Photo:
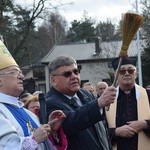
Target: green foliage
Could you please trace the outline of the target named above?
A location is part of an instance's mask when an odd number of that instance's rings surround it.
[[[106,41],[119,40],[120,38],[120,34],[122,33],[116,32],[115,25],[112,24],[111,21],[106,20],[108,21],[106,22],[102,22],[100,21],[96,28],[97,34],[98,35],[101,37],[102,41]],[[118,30],[119,32],[120,27]]]
[[[10,18],[13,18],[9,15],[6,14],[11,14],[12,12],[12,10],[14,6],[12,2],[12,0],[8,0],[4,1],[5,0],[0,0],[0,34],[3,35],[4,35],[5,32],[7,35],[11,27],[12,23],[12,19]]]
[[[3,35],[5,45],[6,45],[10,52],[13,56],[20,66],[28,65],[32,65],[29,63],[33,62],[30,60],[34,60],[34,58],[32,54],[33,46],[31,46],[32,41],[36,42],[35,40],[35,36],[36,32],[35,29],[35,25],[34,21],[38,16],[42,10],[41,8],[39,11],[39,8],[40,4],[38,3],[35,9],[29,8],[24,8],[20,5],[16,5],[12,0],[8,0],[4,1],[0,1],[1,5],[0,10],[0,34]],[[39,0],[40,3],[41,0]]]
[[[85,20],[81,22],[82,21],[73,20],[75,21],[71,22],[72,27],[70,29],[68,33],[67,38],[67,39],[71,40],[68,42],[78,42],[86,40],[86,42],[92,42],[94,39],[96,35],[95,33],[94,22],[93,23],[91,19],[87,19],[87,17]]]
[[[0,1],[0,2],[0,34],[4,36],[4,41],[8,49],[20,66],[30,65],[31,66],[36,62],[42,59],[50,50],[54,45],[59,44],[66,44],[72,42],[81,42],[79,41],[93,42],[97,36],[102,35],[104,40],[108,39],[109,34],[109,41],[111,38],[111,34],[115,35],[114,34],[115,27],[110,22],[102,23],[101,27],[101,31],[104,30],[104,31],[99,33],[96,30],[94,21],[89,17],[88,17],[86,12],[84,12],[83,20],[79,21],[75,20],[71,23],[71,26],[66,36],[66,21],[58,12],[52,13],[42,13],[46,15],[44,16],[40,15],[44,10],[44,2],[47,0],[38,0],[37,4],[32,7],[24,7],[21,5],[16,5],[13,0]],[[39,16],[44,19],[45,19],[42,25],[40,24],[38,28],[36,28],[35,23]]]
[[[142,66],[143,79],[144,87],[148,85],[150,85],[150,47],[148,47],[144,49],[144,53],[142,57],[142,63],[143,61]]]
[[[89,18],[85,17],[83,21],[79,21],[75,20],[72,22],[71,23],[71,27],[69,31],[67,36],[68,42],[77,42],[86,40],[86,42],[93,42],[96,37],[100,37],[102,40],[103,41],[109,41],[116,40],[120,40],[121,34],[119,26],[117,30],[115,27],[116,26],[112,24],[111,21],[103,22],[99,22],[99,23],[95,28],[95,25],[91,18]]]
[[[144,87],[150,84],[150,2],[148,1],[141,1],[141,2],[143,5],[143,10],[144,22],[142,28],[142,38],[144,38],[145,42],[144,51],[142,55],[142,69],[143,79],[143,83]]]

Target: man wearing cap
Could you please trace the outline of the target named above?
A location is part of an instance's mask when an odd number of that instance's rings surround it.
[[[40,126],[39,122],[36,116],[31,112],[24,108],[23,107],[23,102],[19,101],[18,102],[18,98],[23,91],[23,81],[24,77],[19,67],[7,49],[4,44],[0,41],[0,150],[9,150],[7,149],[16,150],[57,150],[47,138],[51,130],[49,124],[45,124]],[[60,120],[58,119],[50,121],[51,124],[55,122],[52,121],[58,121],[58,125],[62,121],[61,118],[61,114],[64,115],[61,110],[59,112]],[[53,117],[57,115],[57,114],[54,113],[49,119],[55,118]]]
[[[85,90],[80,89],[80,76],[76,61],[75,59],[69,56],[59,56],[50,62],[49,66],[50,78],[51,84],[52,86],[46,97],[48,114],[54,110],[59,109],[63,110],[66,115],[66,118],[62,124],[63,129],[67,137],[68,142],[68,146],[67,150],[110,150],[109,144],[105,134],[102,134],[102,127],[98,124],[103,118],[99,110],[106,105],[113,103],[116,95],[116,88],[112,86],[107,88],[97,101],[94,96]]]
[[[119,71],[118,80],[117,95],[116,99],[114,103],[110,105],[109,111],[106,111],[106,113],[109,129],[110,136],[113,147],[114,150],[149,150],[150,146],[150,107],[149,103],[150,97],[150,92],[147,91],[142,87],[136,84],[135,82],[137,75],[136,64],[136,60],[132,58],[123,58],[123,60]],[[115,58],[112,62],[112,65],[115,70],[117,69],[119,58]]]

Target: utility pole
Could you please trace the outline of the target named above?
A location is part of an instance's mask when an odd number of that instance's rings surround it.
[[[137,33],[136,37],[137,35],[136,44],[138,55],[138,73],[139,85],[142,86],[143,86],[142,77],[142,72],[141,59],[141,51],[139,47],[140,46],[139,41],[140,43],[139,31],[138,29]],[[138,14],[138,0],[136,0],[136,11]]]

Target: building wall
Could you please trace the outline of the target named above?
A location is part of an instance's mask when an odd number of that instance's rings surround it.
[[[25,79],[33,78],[33,70],[28,70],[30,71],[25,74]]]
[[[94,84],[95,85],[100,81],[101,81],[105,79],[110,79],[110,73],[114,72],[113,71],[112,68],[108,68],[108,62],[92,62],[88,63],[78,64],[79,65],[83,66],[82,67],[80,74],[81,80],[88,80]]]

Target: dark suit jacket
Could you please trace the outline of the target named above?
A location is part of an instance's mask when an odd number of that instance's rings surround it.
[[[102,116],[101,116],[97,101],[98,100],[93,101],[93,96],[89,93],[87,91],[83,90],[78,91],[77,94],[81,101],[83,105],[75,110],[72,106],[69,105],[69,99],[61,93],[56,90],[52,87],[46,96],[47,106],[48,115],[54,110],[59,110],[57,109],[63,110],[67,117],[63,123],[62,126],[68,140],[68,146],[67,150],[102,150],[102,148],[97,136],[94,124],[104,119],[103,118]]]

